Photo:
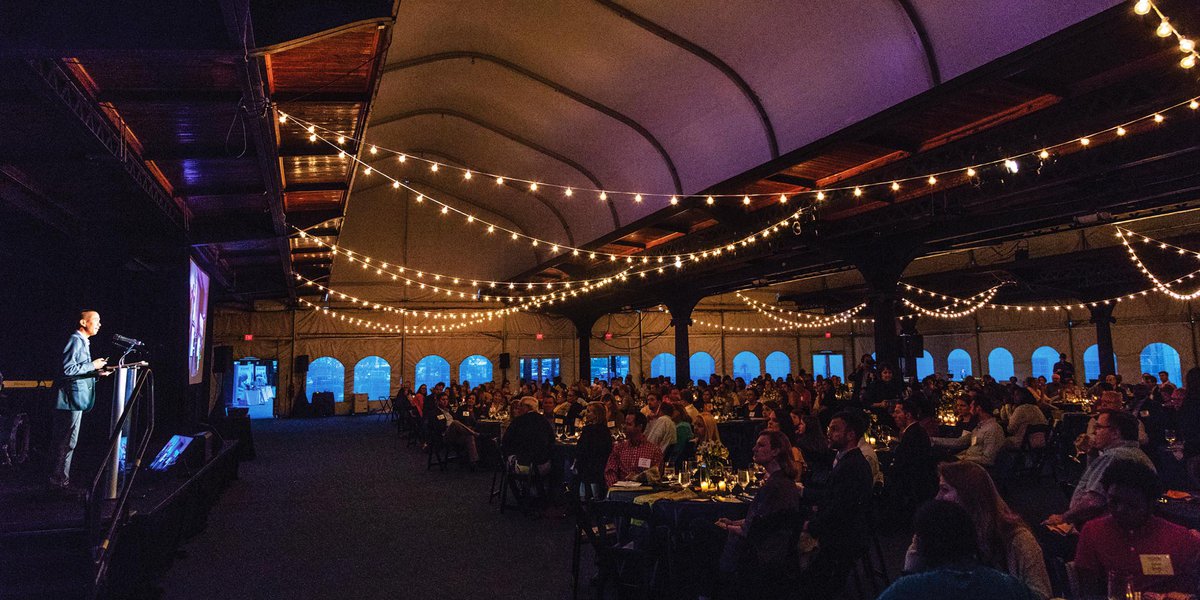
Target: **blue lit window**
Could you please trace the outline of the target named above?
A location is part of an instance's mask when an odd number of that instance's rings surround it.
[[[754,353],[747,351],[743,351],[734,356],[733,363],[733,376],[736,378],[740,377],[747,383],[761,375],[760,361]]]
[[[1152,374],[1157,382],[1159,372],[1166,371],[1171,382],[1181,386],[1182,379],[1180,355],[1174,348],[1167,344],[1159,342],[1148,344],[1141,352],[1140,361],[1142,372]]]
[[[431,389],[438,383],[443,383],[448,385],[450,382],[450,366],[447,360],[437,355],[430,355],[421,359],[416,363],[415,372],[414,385],[419,388],[422,384]]]
[[[949,353],[947,361],[950,374],[952,379],[958,381],[962,381],[965,377],[973,375],[971,357],[969,353],[963,349],[955,349]]]
[[[1083,365],[1084,377],[1086,381],[1097,380],[1100,378],[1101,371],[1099,363],[1098,345],[1094,344],[1085,350],[1083,357]],[[1115,352],[1113,356],[1114,365],[1114,369],[1117,369],[1117,361]]]
[[[651,362],[651,377],[665,377],[670,381],[674,381],[676,372],[674,355],[670,353],[662,353],[655,356]]]
[[[1014,363],[1012,354],[1004,348],[999,347],[992,350],[988,356],[988,374],[992,376],[997,382],[1004,382],[1014,376]]]
[[[1048,346],[1043,346],[1036,349],[1031,356],[1031,364],[1032,368],[1031,373],[1033,377],[1043,376],[1048,380],[1052,379],[1053,371],[1053,365],[1058,362],[1060,353],[1052,347]]]
[[[366,393],[369,400],[378,400],[390,398],[390,365],[386,360],[378,356],[369,356],[359,361],[354,368],[354,382],[353,389],[354,393]]]
[[[790,373],[790,358],[784,352],[776,351],[769,354],[766,358],[764,363],[766,372],[771,378],[786,378]]]
[[[476,386],[480,384],[490,382],[494,380],[492,362],[487,358],[481,355],[471,355],[466,358],[460,363],[458,371],[458,378],[460,382],[469,382],[471,386]]]
[[[315,392],[333,392],[336,403],[344,400],[344,368],[341,362],[331,357],[320,357],[310,363],[306,381],[306,393],[310,401]]]
[[[715,360],[710,354],[701,351],[692,354],[689,362],[691,378],[696,381],[707,380],[715,373]]]

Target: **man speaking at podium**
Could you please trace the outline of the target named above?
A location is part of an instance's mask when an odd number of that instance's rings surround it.
[[[50,477],[50,486],[53,491],[71,493],[69,475],[71,460],[77,442],[82,413],[92,408],[95,398],[96,377],[112,374],[106,367],[107,361],[103,358],[92,360],[89,338],[97,334],[101,325],[99,312],[88,310],[80,314],[79,327],[70,337],[64,349],[62,371],[56,382],[56,412],[53,419],[52,448],[54,460]]]

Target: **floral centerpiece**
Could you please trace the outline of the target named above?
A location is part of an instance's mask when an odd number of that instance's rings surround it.
[[[701,480],[707,475],[724,473],[729,465],[729,452],[727,448],[719,442],[715,441],[702,443],[698,448],[698,452],[700,460]]]

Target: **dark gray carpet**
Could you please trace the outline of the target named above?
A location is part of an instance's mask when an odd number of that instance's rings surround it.
[[[481,598],[570,598],[570,553],[573,525],[567,518],[530,519],[512,511],[500,515],[495,504],[486,504],[491,473],[471,473],[452,463],[447,472],[425,471],[425,454],[404,446],[391,425],[374,417],[346,417],[329,419],[254,421],[257,459],[241,465],[241,480],[232,484],[212,511],[207,530],[184,546],[186,556],[175,562],[162,582],[165,598],[356,598],[430,598],[451,600]]]

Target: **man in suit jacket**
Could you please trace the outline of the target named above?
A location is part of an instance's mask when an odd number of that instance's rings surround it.
[[[917,423],[921,415],[916,402],[909,398],[896,403],[891,414],[902,437],[892,453],[894,460],[890,480],[894,499],[898,501],[896,508],[910,513],[925,501],[932,498],[936,494],[938,482],[935,460],[930,439],[924,429]]]
[[[807,532],[819,542],[819,550],[802,577],[802,597],[815,599],[832,598],[840,593],[859,553],[863,551],[866,534],[866,514],[873,487],[872,469],[857,445],[866,428],[861,412],[847,410],[834,415],[828,427],[828,436],[831,448],[837,452],[826,487],[820,489],[802,488],[803,499],[816,505],[816,512],[806,525]]]
[[[106,368],[106,360],[102,358],[93,360],[91,356],[89,338],[99,332],[101,323],[99,312],[88,310],[80,314],[79,327],[70,337],[63,352],[63,362],[61,374],[56,383],[56,410],[53,421],[52,448],[54,459],[50,479],[51,490],[64,492],[69,490],[69,472],[74,450],[77,442],[82,412],[90,410],[94,404],[96,377],[111,374]]]

